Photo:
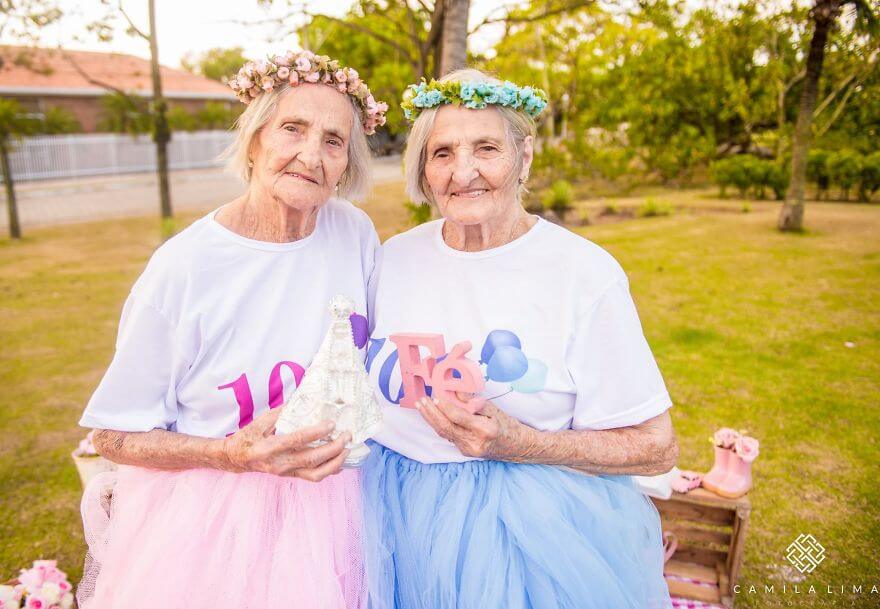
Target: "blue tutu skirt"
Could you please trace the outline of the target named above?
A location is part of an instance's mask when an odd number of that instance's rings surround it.
[[[672,606],[663,576],[663,553],[659,515],[651,501],[636,489],[628,476],[590,476],[549,466],[487,461],[424,465],[374,443],[371,456],[363,468],[363,489],[365,505],[365,560],[373,609],[665,609]]]

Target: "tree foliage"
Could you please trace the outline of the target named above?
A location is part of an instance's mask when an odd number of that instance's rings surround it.
[[[201,53],[188,53],[181,60],[182,67],[188,71],[222,83],[239,70],[246,60],[241,46],[229,48],[213,48]]]

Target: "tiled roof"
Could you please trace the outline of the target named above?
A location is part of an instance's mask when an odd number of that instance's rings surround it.
[[[0,46],[0,94],[73,95],[91,96],[107,94],[107,89],[88,81],[74,66],[78,66],[91,78],[129,92],[147,96],[153,94],[149,60],[125,54],[9,46]],[[236,99],[231,91],[221,83],[181,70],[160,66],[163,94],[170,99],[192,98],[197,99]]]

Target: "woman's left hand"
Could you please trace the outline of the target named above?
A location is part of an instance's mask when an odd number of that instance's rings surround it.
[[[439,402],[427,397],[417,401],[417,407],[424,418],[440,436],[454,444],[464,456],[505,461],[519,461],[527,455],[534,441],[533,436],[536,431],[510,416],[490,402],[486,402],[483,408],[477,414],[472,414],[461,408],[452,404]]]

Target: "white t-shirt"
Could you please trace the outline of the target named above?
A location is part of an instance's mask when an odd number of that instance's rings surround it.
[[[298,385],[329,325],[329,301],[339,293],[353,299],[358,313],[367,316],[367,285],[380,243],[368,215],[345,200],[332,199],[319,210],[314,232],[304,239],[284,244],[251,240],[230,231],[215,220],[213,211],[158,248],[132,289],[123,309],[114,358],[79,422],[81,426],[137,432],[161,428],[197,436],[221,438],[232,433],[269,408],[281,405]]]
[[[427,223],[388,240],[383,247],[382,261],[371,288],[375,289],[374,326],[368,350],[368,369],[383,408],[383,429],[374,439],[393,450],[424,463],[469,461],[453,444],[438,436],[415,409],[399,406],[402,388],[396,345],[387,337],[399,333],[430,333],[443,335],[447,353],[458,342],[469,340],[473,347],[467,358],[479,363],[488,379],[482,396],[524,423],[541,430],[617,428],[637,424],[664,412],[672,403],[643,333],[625,274],[614,258],[599,246],[541,218],[526,234],[503,246],[484,251],[467,253],[452,249],[441,239],[442,220]]]

